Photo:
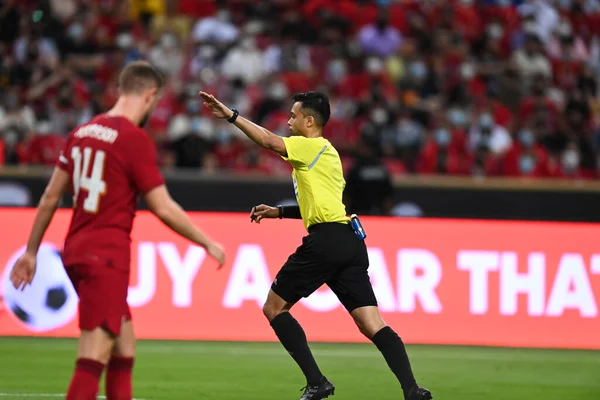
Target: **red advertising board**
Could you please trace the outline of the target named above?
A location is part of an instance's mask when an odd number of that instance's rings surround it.
[[[378,218],[363,217],[362,221],[368,235],[371,277],[384,318],[409,343],[600,349],[598,306],[600,299],[600,250],[595,243],[600,234],[600,225],[594,224]],[[264,221],[261,225],[251,224],[247,215],[222,213],[191,213],[192,220],[225,245],[228,261],[223,270],[217,270],[215,262],[207,258],[205,252],[172,233],[150,214],[141,211],[136,219],[132,243],[132,273],[128,300],[133,311],[137,335],[142,338],[250,341],[271,341],[277,339],[260,311],[272,280],[280,266],[299,244],[305,233],[301,221],[287,220]],[[12,290],[7,279],[9,269],[25,243],[34,217],[34,210],[0,209],[0,269],[3,300],[0,312],[0,335],[74,336],[78,334],[76,313],[77,299],[64,274],[56,249],[60,247],[70,220],[70,210],[60,210],[51,224],[38,259],[38,274],[32,286],[21,294]],[[311,341],[350,342],[365,340],[330,290],[324,287],[293,308],[293,313],[303,325]]]

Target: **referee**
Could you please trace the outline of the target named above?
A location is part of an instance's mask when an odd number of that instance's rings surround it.
[[[281,343],[300,367],[307,379],[305,390],[300,400],[319,400],[334,394],[335,387],[321,372],[309,348],[304,330],[289,311],[302,298],[308,296],[324,284],[328,285],[353,318],[360,331],[377,346],[400,383],[406,400],[424,400],[432,398],[430,391],[417,385],[403,342],[391,327],[387,326],[380,314],[368,274],[369,261],[365,243],[356,232],[348,217],[342,199],[345,183],[340,157],[335,148],[321,134],[331,114],[328,97],[319,91],[296,94],[288,123],[291,137],[283,138],[240,116],[237,110],[231,110],[209,93],[199,92],[206,105],[215,117],[225,119],[234,124],[258,145],[279,154],[293,166],[292,178],[298,206],[273,207],[265,205],[253,207],[250,219],[258,223],[265,218],[301,218],[308,232],[295,252],[288,259],[274,280],[263,310]]]

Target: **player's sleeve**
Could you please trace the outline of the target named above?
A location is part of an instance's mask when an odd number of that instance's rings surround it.
[[[130,158],[129,156],[131,179],[138,192],[144,194],[155,188],[164,184],[164,179],[159,169],[157,162],[157,154],[155,146],[148,136],[144,133],[140,133],[135,140],[135,144],[131,149]]]
[[[290,137],[284,137],[283,140],[286,147],[286,151],[287,155],[282,157],[289,162],[296,168],[302,168],[311,169],[318,160],[322,153],[327,149],[327,145],[322,141],[308,138],[301,136],[294,136]]]
[[[60,154],[56,162],[56,166],[62,169],[67,172],[67,173],[72,174],[72,166],[70,162],[69,151],[70,153],[70,144],[71,140],[70,141],[70,135],[68,140],[66,144]]]

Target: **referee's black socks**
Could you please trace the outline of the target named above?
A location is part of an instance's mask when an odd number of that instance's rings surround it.
[[[284,312],[273,318],[270,323],[280,341],[284,347],[300,367],[306,377],[308,385],[319,385],[323,376],[316,362],[308,345],[306,336],[304,330],[294,317],[288,312]]]
[[[405,395],[416,383],[411,367],[410,362],[404,344],[401,339],[393,329],[387,326],[380,330],[373,336],[372,340],[384,357],[388,365],[399,381]]]

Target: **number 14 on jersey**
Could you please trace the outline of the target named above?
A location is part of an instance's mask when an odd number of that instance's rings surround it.
[[[83,208],[85,212],[94,214],[98,212],[100,199],[102,195],[106,193],[106,183],[103,179],[104,175],[105,157],[105,151],[99,150],[94,151],[91,147],[85,147],[82,152],[79,146],[73,146],[71,153],[71,157],[73,161],[73,184],[74,194],[73,201],[76,206],[81,189],[85,190],[87,194],[83,204]],[[90,169],[90,162],[91,164],[91,172]]]

